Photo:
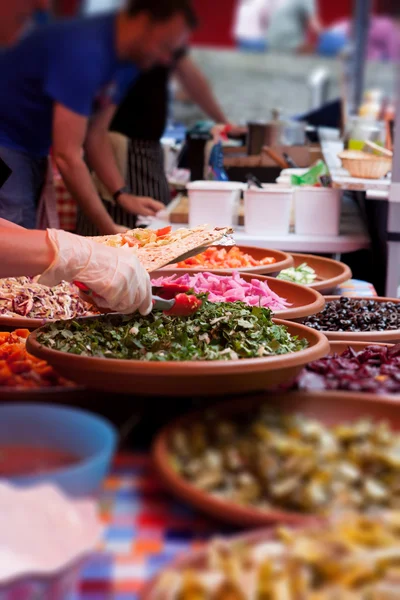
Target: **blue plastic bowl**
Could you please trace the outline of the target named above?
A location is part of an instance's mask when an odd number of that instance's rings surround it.
[[[57,469],[42,475],[18,476],[6,479],[19,486],[27,486],[45,482],[55,484],[71,497],[79,497],[93,495],[98,491],[109,470],[117,442],[117,432],[111,423],[101,417],[79,409],[41,404],[16,404],[0,406],[0,445],[21,445],[45,447],[66,452],[78,456],[81,460],[69,467]]]

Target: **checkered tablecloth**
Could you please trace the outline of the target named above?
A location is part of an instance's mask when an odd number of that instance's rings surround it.
[[[53,168],[54,183],[56,196],[56,205],[61,229],[73,232],[76,230],[77,213],[77,204],[67,189],[61,176],[55,168]]]
[[[145,455],[126,455],[117,456],[113,470],[104,487],[100,502],[102,518],[105,524],[105,528],[101,552],[90,561],[84,570],[79,593],[73,600],[136,600],[145,583],[179,554],[197,548],[215,534],[232,531],[196,513],[186,506],[176,501],[163,490],[157,477],[152,468],[150,458]]]
[[[335,294],[347,296],[360,296],[371,297],[376,296],[376,291],[373,285],[365,281],[357,280],[358,279],[353,279],[346,282],[336,289]]]

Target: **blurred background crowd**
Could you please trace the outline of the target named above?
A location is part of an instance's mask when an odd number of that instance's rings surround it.
[[[63,194],[64,184],[74,199],[70,226],[67,218],[54,224],[87,235],[114,233],[135,225],[137,216],[151,216],[170,200],[170,191],[163,171],[165,166],[160,140],[182,141],[188,128],[206,118],[228,127],[231,137],[245,135],[244,128],[250,121],[269,120],[274,113],[285,119],[305,115],[346,95],[346,86],[355,75],[348,63],[355,37],[353,15],[360,2],[349,0],[221,0],[194,0],[190,9],[195,17],[179,22],[185,2],[152,2],[149,11],[152,35],[145,36],[141,26],[147,3],[115,0],[16,0],[2,7],[3,47],[0,63],[5,83],[0,98],[0,156],[18,175],[11,176],[0,196],[0,216],[30,228],[51,223],[51,211],[48,204],[38,213],[39,197],[46,191],[47,155],[51,147],[56,177]],[[371,15],[365,38],[366,69],[363,78],[364,89],[379,89],[380,99],[391,106],[394,98],[396,62],[400,56],[400,3],[390,0],[370,0]],[[129,59],[134,66],[118,83],[119,91],[114,95],[104,88],[108,74],[99,72],[100,66],[92,56],[97,24],[106,45],[112,25],[106,14],[118,10],[125,28],[126,47],[117,59]],[[71,26],[71,37],[62,38],[66,29],[57,30],[57,22],[64,17],[89,17],[99,19],[91,32]],[[24,218],[15,214],[15,205],[20,206],[22,195],[28,204]],[[81,154],[82,149],[94,175],[95,189]],[[72,53],[71,38],[80,44],[81,61],[76,48]],[[15,42],[11,18],[19,30],[20,40]],[[109,129],[123,136],[125,141],[107,136]],[[37,69],[44,52],[49,66]],[[367,111],[375,107],[373,99],[367,102]],[[310,124],[332,125],[329,120],[318,124],[307,118]],[[81,213],[76,221],[76,201]],[[109,60],[107,47],[102,62]],[[359,106],[349,109],[356,115]],[[112,203],[117,193],[119,204]]]

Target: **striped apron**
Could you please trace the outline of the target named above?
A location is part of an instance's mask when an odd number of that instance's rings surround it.
[[[161,144],[157,141],[130,140],[128,146],[127,184],[134,195],[148,197],[158,200],[166,205],[170,202],[171,197],[167,179],[164,170],[164,156]],[[127,212],[122,208],[102,198],[103,203],[114,222],[130,229],[136,227],[137,216]],[[77,233],[86,236],[95,236],[100,234],[97,229],[79,208],[78,210]]]

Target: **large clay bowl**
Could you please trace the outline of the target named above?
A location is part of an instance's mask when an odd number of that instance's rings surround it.
[[[170,396],[215,396],[264,390],[276,386],[293,377],[301,370],[302,366],[327,354],[330,344],[324,335],[298,323],[288,321],[274,320],[276,324],[285,325],[291,334],[308,340],[309,348],[288,354],[262,358],[222,361],[147,362],[134,360],[107,359],[81,356],[65,353],[42,346],[37,340],[38,330],[32,333],[27,341],[27,348],[32,354],[49,362],[60,374],[88,387],[104,391],[147,395]],[[100,318],[119,319],[119,315],[108,315]]]
[[[269,392],[257,396],[232,399],[213,409],[215,416],[224,418],[246,414],[255,409],[261,404],[267,403],[285,412],[296,412],[318,420],[328,425],[356,421],[365,418],[389,422],[394,430],[400,431],[400,403],[393,401],[382,401],[379,396],[368,402],[363,401],[362,395],[350,398],[338,392],[326,392],[323,396],[301,392],[282,394]],[[315,520],[315,516],[278,509],[260,509],[255,507],[242,505],[220,499],[197,488],[183,478],[173,469],[169,453],[169,442],[172,432],[178,428],[186,427],[202,418],[202,413],[193,413],[168,425],[157,437],[153,446],[153,458],[158,473],[166,488],[182,500],[203,512],[223,521],[230,522],[237,526],[252,527],[267,525],[272,523],[303,524]]]
[[[325,305],[325,298],[317,291],[304,286],[293,283],[280,280],[274,277],[266,276],[255,274],[241,273],[239,276],[249,283],[252,279],[256,279],[267,282],[270,289],[279,296],[287,301],[291,306],[282,310],[273,312],[275,317],[290,320],[294,320],[313,315],[321,311]],[[186,273],[194,275],[190,270],[176,269],[171,275],[183,276]],[[162,270],[152,275],[152,280],[165,275]]]
[[[347,265],[342,262],[318,256],[307,254],[302,254],[292,253],[291,255],[294,261],[294,266],[297,267],[304,263],[308,263],[306,264],[316,271],[317,278],[313,283],[306,286],[326,294],[334,291],[337,286],[351,279],[352,275],[351,269]]]
[[[354,332],[324,331],[324,333],[330,341],[359,342],[368,342],[369,344],[380,343],[396,343],[400,342],[400,329],[395,330],[376,331],[360,332]],[[375,297],[371,298],[359,297],[352,297],[352,300],[372,300],[379,303],[386,302],[392,302],[396,304],[400,304],[400,298],[395,298]],[[339,300],[341,296],[325,296],[326,304],[330,301]]]
[[[196,267],[189,270],[192,272],[202,272],[206,271],[221,274],[229,274],[235,271],[245,272],[249,273],[268,274],[275,277],[280,271],[293,265],[293,259],[289,253],[273,249],[266,249],[249,246],[236,245],[241,251],[252,256],[255,260],[261,260],[267,257],[274,257],[276,262],[271,264],[253,267],[245,267],[238,269],[229,269],[224,268],[220,269],[213,269],[202,267]],[[164,274],[174,273],[177,269],[176,265],[170,265],[159,270]],[[218,247],[229,250],[229,247],[223,246]]]

